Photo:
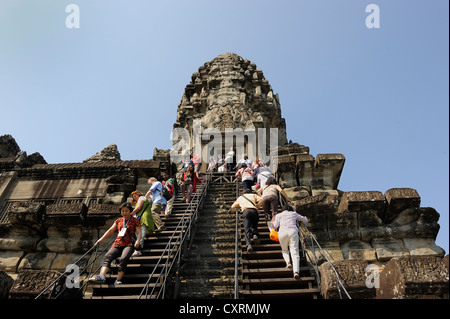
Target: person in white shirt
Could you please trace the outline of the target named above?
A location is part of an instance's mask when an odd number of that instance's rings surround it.
[[[259,186],[258,191],[260,188],[259,194],[262,194],[262,190],[265,188],[266,182],[270,177],[274,177],[271,173],[268,167],[261,167],[257,178],[257,184],[259,184]]]
[[[235,169],[240,169],[244,163],[248,168],[253,169],[251,168],[252,166],[252,161],[247,158],[249,157],[245,155],[243,159],[240,159],[237,163],[235,167]]]
[[[208,169],[207,167],[207,172],[212,171],[217,171],[217,167],[218,165],[214,158],[212,157],[210,157],[209,162]]]
[[[231,147],[228,153],[227,152],[224,162],[225,160],[225,171],[231,171],[232,167],[232,164],[234,160],[235,153],[233,149],[233,147]]]
[[[300,263],[299,240],[297,220],[306,224],[308,223],[308,219],[294,211],[291,205],[285,205],[282,212],[277,214],[272,225],[275,230],[279,227],[278,236],[282,251],[283,258],[287,264],[287,268],[292,268],[293,263],[294,278],[299,280]],[[291,265],[290,256],[293,260]]]

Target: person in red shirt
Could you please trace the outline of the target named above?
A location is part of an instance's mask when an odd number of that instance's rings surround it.
[[[181,188],[183,199],[184,200],[188,203],[190,202],[191,196],[196,190],[197,181],[198,182],[203,182],[196,176],[198,175],[194,172],[194,168],[193,165],[189,165],[187,170],[183,175]]]
[[[241,167],[237,172],[234,177],[239,177],[237,176],[242,175],[242,182],[244,191],[247,190],[252,190],[251,188],[253,185],[253,180],[254,174],[252,170],[246,165],[248,164],[243,163]]]
[[[119,258],[119,268],[117,278],[114,284],[116,285],[121,283],[122,278],[126,269],[127,264],[135,249],[139,248],[139,244],[141,237],[141,226],[139,220],[131,215],[133,208],[130,203],[124,203],[118,207],[122,217],[117,219],[110,228],[94,245],[99,245],[105,239],[117,230],[118,231],[118,235],[107,254],[105,256],[99,275],[96,276],[89,279],[89,282],[94,283],[104,283],[106,280],[105,276],[109,269],[112,261]]]

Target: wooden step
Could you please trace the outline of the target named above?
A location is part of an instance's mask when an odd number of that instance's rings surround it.
[[[320,293],[320,289],[316,288],[307,288],[303,289],[290,289],[268,290],[260,290],[256,289],[248,290],[244,290],[240,291],[240,295],[246,298],[302,298],[300,297],[307,298],[314,298],[314,294],[315,295]]]
[[[243,258],[252,259],[264,259],[269,258],[274,259],[272,258],[282,257],[282,255],[281,250],[255,250],[251,252],[243,251],[242,254]]]
[[[310,276],[305,276],[298,279],[296,279],[291,277],[283,278],[246,278],[242,280],[242,284],[260,287],[269,287],[285,285],[296,285],[308,283],[312,282],[316,279],[315,278]]]
[[[255,268],[243,269],[242,272],[244,278],[248,278],[277,277],[293,277],[293,270],[285,267],[274,267],[272,268]],[[309,267],[300,267],[300,273],[307,272],[309,272]]]
[[[279,259],[255,259],[245,260],[245,258],[242,262],[244,267],[249,268],[269,268],[280,267],[284,267],[286,266],[286,262],[281,258],[277,258]]]

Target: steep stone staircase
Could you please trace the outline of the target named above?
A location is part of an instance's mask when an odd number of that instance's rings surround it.
[[[265,220],[264,213],[260,210],[260,217],[258,227],[260,243],[257,245],[252,245],[253,251],[247,253],[245,242],[243,225],[241,225],[242,268],[242,280],[241,278],[242,289],[240,292],[240,298],[244,299],[257,298],[297,298],[316,299],[320,297],[320,290],[317,286],[316,279],[312,274],[312,270],[307,264],[305,259],[301,255],[300,270],[300,279],[294,279],[292,269],[288,269],[281,253],[281,247],[279,242],[275,242],[270,239],[268,226]]]
[[[162,271],[164,267],[170,268],[178,260],[174,260],[175,255],[182,247],[174,238],[187,231],[187,226],[180,227],[180,221],[183,219],[189,221],[194,216],[193,212],[196,208],[198,204],[198,199],[193,199],[191,207],[187,213],[188,204],[182,201],[182,194],[177,194],[174,203],[172,214],[168,217],[162,217],[163,222],[165,222],[166,230],[146,236],[142,256],[133,256],[129,261],[126,272],[122,280],[123,284],[114,286],[114,282],[117,277],[117,265],[113,262],[110,271],[106,277],[106,283],[98,285],[90,285],[90,291],[85,296],[86,299],[138,299],[152,273],[150,284],[148,286],[149,291],[155,290],[153,294],[150,298],[155,298],[160,291],[164,277],[170,275]],[[205,185],[198,185],[196,194],[201,194]],[[166,248],[173,248],[172,252],[168,253]]]
[[[193,227],[183,246],[178,243],[172,245],[174,251],[183,250],[181,262],[172,275],[164,298],[195,299],[230,299],[235,297],[236,224],[236,214],[230,207],[236,199],[236,193],[242,194],[240,181],[237,185],[233,173],[215,173],[208,187],[206,196],[196,216],[186,213],[187,204],[182,202],[180,193],[177,195],[171,217],[164,218],[167,230],[148,236],[145,240],[143,255],[130,260],[122,285],[114,286],[117,270],[114,264],[105,284],[92,286],[92,292],[84,298],[101,299],[137,299],[152,272],[159,274],[165,261],[169,267],[178,260],[162,255],[172,235],[187,231],[184,229],[175,230],[182,217],[192,218]],[[303,257],[301,258],[300,279],[294,280],[292,270],[287,268],[282,257],[280,244],[271,240],[263,211],[260,209],[259,233],[260,243],[253,246],[253,252],[247,252],[246,248],[242,218],[238,223],[238,232],[240,236],[237,241],[238,247],[238,299],[262,298],[300,298],[315,299],[320,298],[320,291],[310,268]],[[148,290],[155,288],[154,299],[160,290],[165,274],[152,277]],[[201,192],[206,185],[198,185],[197,192]],[[197,207],[196,203],[191,207]]]
[[[217,178],[221,174],[216,174],[216,181],[209,188],[206,200],[198,220],[197,229],[187,263],[184,267],[180,280],[180,287],[177,297],[189,299],[200,298],[206,299],[217,298],[235,298],[235,243],[236,239],[235,232],[236,214],[230,207],[236,199],[236,193],[243,194],[240,181],[236,192],[236,183],[232,181],[235,173],[222,173],[222,178]],[[305,258],[301,258],[300,279],[294,279],[292,270],[287,268],[281,253],[280,243],[272,241],[269,237],[269,232],[262,208],[261,208],[258,229],[260,236],[260,243],[253,246],[253,252],[247,252],[245,243],[243,221],[239,220],[238,256],[239,260],[238,283],[239,299],[260,298],[300,298],[315,299],[320,298],[320,290],[317,286],[316,279],[312,274],[312,269],[307,264]]]
[[[188,259],[180,275],[179,289],[176,297],[190,299],[200,298],[204,299],[219,298],[223,299],[232,298],[234,294],[235,252],[235,215],[230,208],[236,197],[235,183],[226,181],[222,183],[212,183],[209,187],[206,199],[198,218],[197,228],[189,254]],[[231,179],[232,175],[228,173],[228,177]],[[216,177],[220,175],[215,174]]]

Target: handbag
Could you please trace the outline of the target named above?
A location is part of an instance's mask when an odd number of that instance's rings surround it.
[[[268,222],[267,224],[270,231],[269,236],[272,241],[279,242],[278,230],[277,232],[273,227],[273,226],[272,222]]]
[[[278,231],[277,231],[273,229],[270,232],[269,236],[272,241],[279,242]]]

